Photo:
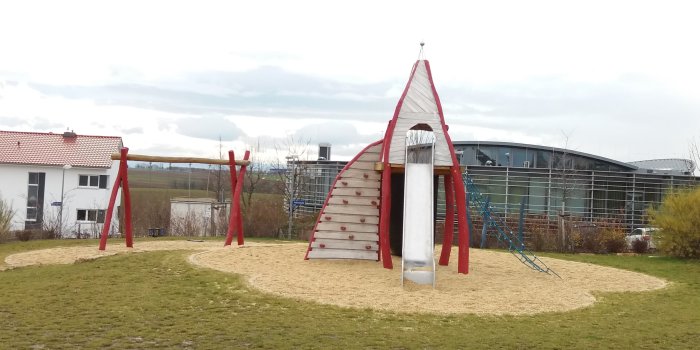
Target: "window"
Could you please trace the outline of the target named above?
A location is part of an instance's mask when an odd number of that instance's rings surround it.
[[[106,175],[79,175],[79,187],[91,187],[105,189],[107,188],[108,176]]]
[[[104,223],[105,219],[105,210],[93,209],[77,209],[77,221],[84,221],[89,222]]]
[[[36,222],[41,221],[43,201],[44,189],[45,173],[29,172],[28,177],[27,204],[26,205],[26,221]]]

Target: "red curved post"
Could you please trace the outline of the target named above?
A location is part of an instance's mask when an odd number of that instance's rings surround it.
[[[389,232],[390,226],[391,191],[391,168],[389,164],[385,162],[382,175],[381,194],[380,228],[379,233],[379,244],[381,259],[383,263],[383,267],[389,269],[393,269],[393,263],[391,258]]]
[[[446,209],[442,250],[439,261],[439,265],[445,266],[449,265],[449,261],[451,252],[451,248],[453,240],[454,216],[454,191],[453,180],[451,174],[446,174],[444,177],[445,203]]]
[[[466,215],[466,194],[460,171],[459,165],[457,165],[452,167],[452,176],[454,185],[457,204],[458,224],[458,229],[459,233],[458,240],[458,273],[468,274],[469,266],[469,246],[470,234]]]
[[[225,246],[230,246],[233,240],[233,234],[236,233],[237,237],[237,245],[244,245],[244,237],[242,221],[242,214],[240,204],[240,200],[244,182],[244,178],[247,167],[246,165],[242,165],[238,174],[236,174],[235,165],[233,158],[233,151],[229,151],[229,165],[233,164],[231,172],[232,195],[231,212],[230,210],[229,226]],[[246,151],[243,160],[249,160],[250,151]]]
[[[111,227],[113,212],[118,190],[121,184],[121,166],[120,166],[115,180],[113,185],[111,194],[106,215],[105,220],[102,231],[99,246],[99,250],[105,251],[109,231]]]
[[[236,172],[235,157],[233,150],[229,150],[228,154],[229,156],[229,168],[230,172],[231,192],[231,204],[230,208],[227,235],[225,242],[225,246],[230,246],[232,242],[234,226],[236,225],[235,216],[234,205],[233,207],[234,199],[234,192],[236,188],[237,178]]]
[[[124,198],[125,212],[124,220],[125,222],[126,246],[130,248],[133,247],[132,217],[131,214],[131,201],[129,188],[128,183],[128,168],[127,163],[128,149],[127,147],[123,147],[120,152],[121,153],[120,168],[120,173],[122,189]]]
[[[237,242],[239,246],[244,244],[244,236],[242,220],[242,214],[240,204],[241,193],[242,193],[244,182],[244,177],[247,169],[247,165],[242,165],[239,173],[236,187],[236,191],[234,199],[237,207],[236,223],[237,233]],[[249,160],[250,151],[246,150],[243,160]]]

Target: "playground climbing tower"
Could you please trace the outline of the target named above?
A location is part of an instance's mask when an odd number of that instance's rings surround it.
[[[412,130],[420,130],[434,133],[432,175],[444,177],[446,197],[446,212],[443,248],[439,261],[440,265],[448,265],[453,239],[453,226],[455,211],[457,215],[458,233],[458,273],[468,274],[469,246],[469,233],[466,214],[466,193],[458,160],[444,119],[442,107],[432,77],[429,61],[420,59],[414,64],[407,84],[398,102],[383,139],[373,143],[359,153],[338,175],[321,211],[311,236],[306,258],[359,259],[381,260],[385,268],[392,269],[391,246],[401,247],[401,237],[391,233],[392,227],[401,225],[402,210],[392,210],[392,202],[405,202],[404,187],[396,185],[403,181],[407,163],[407,134]],[[408,200],[429,201],[433,199],[423,197]],[[432,217],[433,213],[420,213]]]

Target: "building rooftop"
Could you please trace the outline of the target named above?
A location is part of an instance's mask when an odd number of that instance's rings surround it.
[[[648,173],[674,174],[691,175],[695,171],[696,165],[692,160],[675,158],[673,159],[657,159],[629,162],[631,164],[636,166]]]
[[[523,148],[538,150],[550,151],[560,153],[565,153],[609,163],[631,171],[636,170],[639,168],[636,164],[627,163],[600,156],[573,150],[547,146],[529,144],[495,141],[453,141],[454,146],[480,145],[501,146]]]
[[[111,154],[118,152],[123,143],[121,137],[107,136],[79,135],[71,131],[62,134],[31,132],[0,131],[0,164],[43,165],[56,166],[69,165],[77,167],[107,168],[112,166]]]

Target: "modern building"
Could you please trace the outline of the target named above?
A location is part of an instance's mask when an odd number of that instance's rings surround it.
[[[462,165],[466,166],[467,172],[482,195],[489,198],[491,204],[502,217],[517,219],[522,204],[526,215],[539,217],[556,222],[558,216],[563,214],[575,221],[596,222],[600,220],[614,221],[629,229],[646,225],[645,212],[651,206],[658,205],[671,189],[700,185],[700,177],[693,176],[696,166],[691,160],[679,159],[651,160],[627,163],[581,152],[560,148],[507,142],[479,141],[456,141],[454,146]],[[320,209],[335,178],[346,162],[319,160],[315,161],[299,161],[289,165],[299,168],[299,197],[305,203],[296,211],[311,214]],[[442,190],[442,184],[437,189]]]
[[[558,148],[503,142],[456,142],[454,147],[462,151],[461,163],[465,165],[476,186],[482,194],[490,197],[492,205],[505,214],[518,214],[519,206],[524,202],[526,214],[554,217],[563,213],[582,220],[593,221],[597,219],[615,219],[630,229],[646,225],[645,212],[651,206],[658,205],[671,189],[695,185],[699,178],[692,176],[695,166],[690,160],[677,160],[673,162],[649,161],[626,163],[581,152]],[[675,165],[662,168],[651,166],[655,164]]]
[[[104,224],[109,199],[118,170],[118,162],[111,159],[112,153],[118,153],[122,145],[121,137],[79,135],[72,131],[58,134],[50,133],[0,131],[0,198],[13,209],[14,215],[10,230],[39,230],[50,231],[63,237],[97,237]],[[113,229],[117,228],[118,214],[115,206]]]

